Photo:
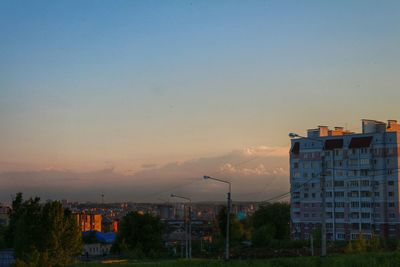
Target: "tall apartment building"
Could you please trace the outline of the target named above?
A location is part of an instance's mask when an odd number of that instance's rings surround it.
[[[323,175],[325,179],[326,201],[325,207],[327,240],[355,240],[360,233],[367,239],[373,234],[385,237],[391,237],[400,238],[399,187],[399,159],[400,125],[394,120],[390,120],[386,123],[372,120],[362,120],[362,133],[349,132],[340,127],[336,127],[332,130],[325,126],[320,126],[316,129],[309,129],[306,137],[300,137],[292,139],[290,153],[291,214],[291,230],[293,239],[308,239],[313,230],[321,227],[321,215],[323,211],[321,193],[321,179]]]

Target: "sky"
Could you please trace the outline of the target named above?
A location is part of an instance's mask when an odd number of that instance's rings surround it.
[[[400,69],[400,1],[167,1],[4,1],[0,3],[0,165],[0,201],[6,201],[15,190],[52,198],[60,197],[77,200],[96,200],[100,190],[108,190],[109,200],[142,200],[149,194],[152,201],[164,196],[153,192],[169,191],[168,186],[180,186],[208,171],[235,181],[237,193],[262,199],[288,189],[288,132],[304,133],[308,129],[318,125],[341,126],[359,132],[361,118],[382,120],[399,119],[398,112]],[[203,183],[192,190],[181,187],[182,193],[215,192],[208,197],[219,198],[221,189]],[[260,188],[273,188],[277,188],[254,196],[249,193]],[[239,164],[252,158],[250,151],[258,151],[258,158],[248,164]],[[90,187],[95,183],[105,185],[94,193]],[[124,191],[128,187],[137,190],[137,196]],[[202,200],[206,195],[198,193],[195,199]],[[105,186],[110,179],[115,182]]]

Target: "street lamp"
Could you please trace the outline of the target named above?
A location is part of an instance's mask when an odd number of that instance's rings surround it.
[[[230,224],[230,215],[231,197],[231,183],[228,181],[215,178],[208,176],[204,176],[202,177],[206,180],[208,179],[217,181],[228,184],[229,186],[229,190],[227,194],[227,218],[226,233],[226,237],[225,256],[225,260],[229,260],[229,250]]]
[[[185,222],[186,243],[185,250],[186,248],[186,258],[189,259],[187,258],[191,259],[192,257],[192,238],[191,221],[192,223],[191,216],[191,198],[186,197],[177,195],[175,194],[171,194],[171,197],[173,197],[188,200],[189,202],[188,212],[189,214],[189,236],[188,233],[187,227],[187,222]],[[187,220],[187,216],[185,216],[185,221]]]
[[[320,178],[321,186],[322,204],[321,225],[321,256],[326,256],[326,195],[325,182],[324,161],[324,155],[322,151],[321,156],[321,180]],[[306,138],[306,137],[299,135],[295,133],[289,133],[289,137],[292,139],[297,138]],[[313,138],[308,138],[308,139],[322,143],[323,146],[325,141],[317,139]]]

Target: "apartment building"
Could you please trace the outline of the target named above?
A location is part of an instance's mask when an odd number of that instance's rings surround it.
[[[363,119],[362,124],[362,133],[357,133],[348,131],[341,127],[330,129],[326,126],[308,130],[306,137],[297,136],[291,140],[290,159],[291,212],[291,231],[293,239],[308,239],[311,233],[321,227],[321,213],[325,212],[326,227],[328,240],[354,240],[361,234],[368,239],[374,234],[385,237],[400,238],[399,187],[399,158],[400,126],[398,122],[390,119],[387,123],[378,121]],[[321,179],[325,179],[325,207],[322,208]]]
[[[95,231],[101,232],[102,230],[102,215],[98,214],[94,214],[90,213],[81,212],[79,213],[74,213],[77,222],[79,227],[82,232],[94,230]]]

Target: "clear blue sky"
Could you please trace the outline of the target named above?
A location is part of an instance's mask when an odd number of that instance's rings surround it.
[[[108,164],[123,169],[133,168],[146,163],[162,163],[224,153],[235,149],[262,146],[280,147],[288,145],[287,132],[302,131],[320,124],[357,127],[361,118],[382,119],[399,119],[400,41],[400,1],[80,1],[11,1],[1,0],[0,5],[0,162],[15,163],[37,168],[53,167],[79,169],[102,168]]]

